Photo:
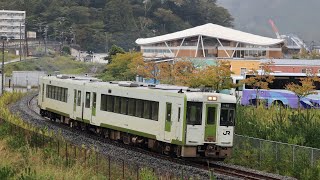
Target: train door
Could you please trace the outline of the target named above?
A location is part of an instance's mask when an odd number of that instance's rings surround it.
[[[194,145],[201,144],[203,141],[203,128],[202,124],[203,104],[202,102],[187,102],[187,121],[186,140],[186,144],[189,145]]]
[[[215,142],[216,140],[217,116],[217,111],[218,107],[217,104],[207,104],[206,107],[205,125],[205,132],[204,141],[207,142]]]
[[[178,115],[177,119],[177,123],[174,124],[176,124],[175,129],[176,133],[175,134],[175,139],[182,139],[182,130],[181,132],[183,121],[182,106],[182,104],[178,104],[178,108],[177,106],[178,111],[177,114],[178,112],[177,117]]]
[[[180,108],[180,114],[181,112],[181,108],[182,106],[180,102],[179,104],[179,100],[181,100],[181,98],[173,97],[169,97],[166,99],[170,99],[170,101],[167,101],[165,105],[165,127],[164,136],[164,140],[169,141],[170,141],[173,139],[177,139],[177,131],[178,121],[182,121],[179,118],[178,112]],[[180,117],[181,119],[181,114]]]
[[[83,105],[82,94],[81,90],[74,89],[74,105],[73,109],[74,119],[78,120],[82,120],[83,116],[82,111],[83,113]]]
[[[89,91],[85,91],[84,103],[83,114],[83,121],[87,123],[91,123],[91,92]]]
[[[76,119],[76,115],[77,103],[77,90],[76,89],[72,90],[74,91],[73,94],[74,94],[73,101],[73,118]]]
[[[92,92],[92,98],[91,113],[91,123],[94,123],[95,122],[96,112],[96,103],[97,97],[96,92]]]
[[[172,121],[172,103],[170,102],[166,102],[165,117],[165,124],[164,139],[168,141],[170,140],[171,131]]]

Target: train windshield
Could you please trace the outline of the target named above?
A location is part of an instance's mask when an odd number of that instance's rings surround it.
[[[220,126],[234,126],[235,124],[235,110],[236,104],[226,103],[222,103],[221,106],[220,122]]]
[[[203,103],[201,102],[187,102],[187,124],[190,125],[201,125],[202,123],[202,109]]]

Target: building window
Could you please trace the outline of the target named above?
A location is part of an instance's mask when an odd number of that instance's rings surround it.
[[[311,74],[311,69],[305,68],[301,70],[302,73]]]
[[[247,68],[240,68],[240,75],[243,76],[244,76],[247,71]]]

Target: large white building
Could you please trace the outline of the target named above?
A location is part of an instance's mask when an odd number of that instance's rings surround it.
[[[154,37],[137,39],[136,42],[140,47],[143,56],[146,61],[156,61],[154,62],[172,61],[178,59],[187,59],[201,66],[201,64],[212,65],[221,60],[226,60],[230,61],[231,69],[236,75],[242,75],[250,69],[259,69],[260,63],[260,59],[279,59],[283,58],[282,49],[284,45],[284,40],[280,39],[275,39],[252,34],[214,24],[209,23],[203,25],[164,35]]]
[[[282,58],[282,47],[284,44],[284,40],[280,39],[275,39],[256,35],[221,26],[219,25],[209,23],[204,25],[203,25],[180,31],[150,38],[140,38],[135,41],[141,48],[141,50],[145,58],[150,58],[154,59],[159,58],[165,58],[169,59],[172,58],[185,57],[204,58],[213,57],[219,59],[235,59],[233,58],[248,59],[273,58]]]
[[[3,36],[13,39],[21,39],[19,38],[24,39],[25,35],[25,24],[26,12],[24,11],[14,11],[4,10],[0,10],[0,37]]]

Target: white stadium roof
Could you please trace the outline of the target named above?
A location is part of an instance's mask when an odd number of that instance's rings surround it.
[[[227,40],[232,41],[239,42],[256,45],[267,46],[278,44],[284,42],[284,40],[280,39],[275,39],[261,36],[243,32],[238,30],[233,29],[210,23],[203,25],[184,30],[164,35],[148,38],[140,38],[135,41],[139,45],[143,45],[156,43],[173,40],[202,35],[203,36]]]

